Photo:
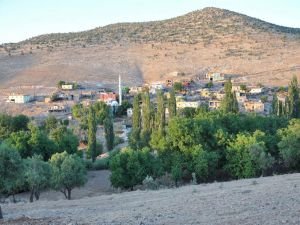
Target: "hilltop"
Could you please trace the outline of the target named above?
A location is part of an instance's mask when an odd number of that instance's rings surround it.
[[[5,219],[3,224],[101,224],[105,225],[130,224],[208,224],[216,225],[227,224],[268,224],[272,225],[283,224],[300,224],[299,213],[300,203],[298,197],[300,193],[299,187],[300,183],[300,174],[284,175],[226,182],[217,182],[209,184],[189,185],[174,189],[164,189],[156,191],[138,191],[115,194],[90,197],[68,201],[69,200],[47,201],[43,200],[32,203],[20,203],[3,205],[2,208]]]
[[[95,82],[107,84],[116,83],[118,74],[123,74],[126,85],[137,84],[150,81],[163,80],[171,77],[173,71],[183,72],[186,77],[202,77],[208,70],[241,75],[240,79],[249,82],[259,82],[272,85],[286,84],[293,74],[300,75],[300,29],[283,27],[231,11],[217,8],[205,8],[179,17],[166,20],[140,23],[118,23],[81,32],[67,33],[47,34],[31,38],[22,42],[2,45],[0,49],[0,79],[2,87],[22,85],[55,85],[58,80],[65,80]]]

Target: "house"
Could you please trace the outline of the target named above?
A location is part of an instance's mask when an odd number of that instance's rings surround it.
[[[105,102],[116,101],[117,99],[117,94],[114,92],[101,92],[99,95],[99,100]]]
[[[19,103],[27,103],[33,100],[33,96],[24,94],[12,94],[8,96],[8,102]]]
[[[201,102],[199,101],[180,101],[176,103],[176,105],[178,109],[189,108],[197,108],[201,106]]]
[[[94,91],[83,91],[81,92],[79,97],[82,98],[89,98],[93,99],[96,94],[96,92]]]
[[[209,109],[214,110],[219,108],[221,104],[221,101],[219,100],[210,100],[208,105],[209,107]]]
[[[48,110],[49,113],[59,112],[63,112],[65,113],[69,111],[69,108],[67,106],[61,105],[53,105],[49,107]]]
[[[250,94],[255,94],[253,95],[258,94],[262,94],[264,92],[264,88],[262,87],[249,87],[250,90],[249,91]]]
[[[225,75],[223,73],[213,72],[208,72],[206,75],[206,79],[208,79],[210,81],[224,81],[225,79]]]
[[[154,84],[150,84],[149,88],[149,92],[152,94],[156,94],[156,91],[159,90],[163,90],[164,88],[163,84],[157,83],[152,83]]]
[[[74,89],[74,85],[72,84],[63,84],[62,86],[61,84],[61,89],[64,90],[73,90]]]
[[[263,113],[265,108],[263,103],[260,101],[251,101],[249,100],[244,102],[244,107],[246,112],[250,112]]]
[[[139,93],[143,91],[143,87],[141,86],[136,86],[128,88],[130,89],[129,92],[129,94],[133,95]]]

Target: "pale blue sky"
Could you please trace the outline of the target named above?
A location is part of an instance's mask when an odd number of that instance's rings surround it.
[[[159,20],[177,16],[199,9],[210,6],[223,8],[238,12],[277,24],[292,27],[300,27],[300,0],[80,0],[0,0],[0,43],[17,42],[41,34],[57,32],[68,32],[81,31],[118,22],[139,22],[153,20]]]

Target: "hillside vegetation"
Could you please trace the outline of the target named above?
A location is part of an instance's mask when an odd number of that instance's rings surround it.
[[[3,44],[0,49],[0,70],[1,86],[29,84],[35,84],[54,85],[59,79],[97,82],[107,84],[115,84],[119,73],[123,74],[128,84],[137,84],[146,81],[165,80],[174,71],[184,72],[188,76],[202,76],[208,69],[227,73],[240,74],[246,82],[256,82],[259,76],[261,83],[280,84],[286,84],[293,74],[299,75],[300,29],[279,26],[237,13],[217,8],[207,8],[168,20],[140,23],[120,23],[81,32],[49,34],[38,36],[18,43],[8,44]]]

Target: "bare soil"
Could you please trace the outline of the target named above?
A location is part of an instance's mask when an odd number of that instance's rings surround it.
[[[268,224],[272,225],[281,224],[300,224],[300,219],[299,215],[300,211],[300,174],[290,174],[277,176],[226,182],[217,182],[209,184],[193,185],[184,186],[176,189],[164,189],[156,191],[140,191],[117,193],[109,195],[103,195],[91,197],[86,197],[69,201],[61,199],[56,201],[43,199],[40,201],[32,203],[22,203],[2,205],[2,209],[5,217],[3,224],[116,224],[206,224],[219,225],[228,224],[232,225],[239,224]]]

